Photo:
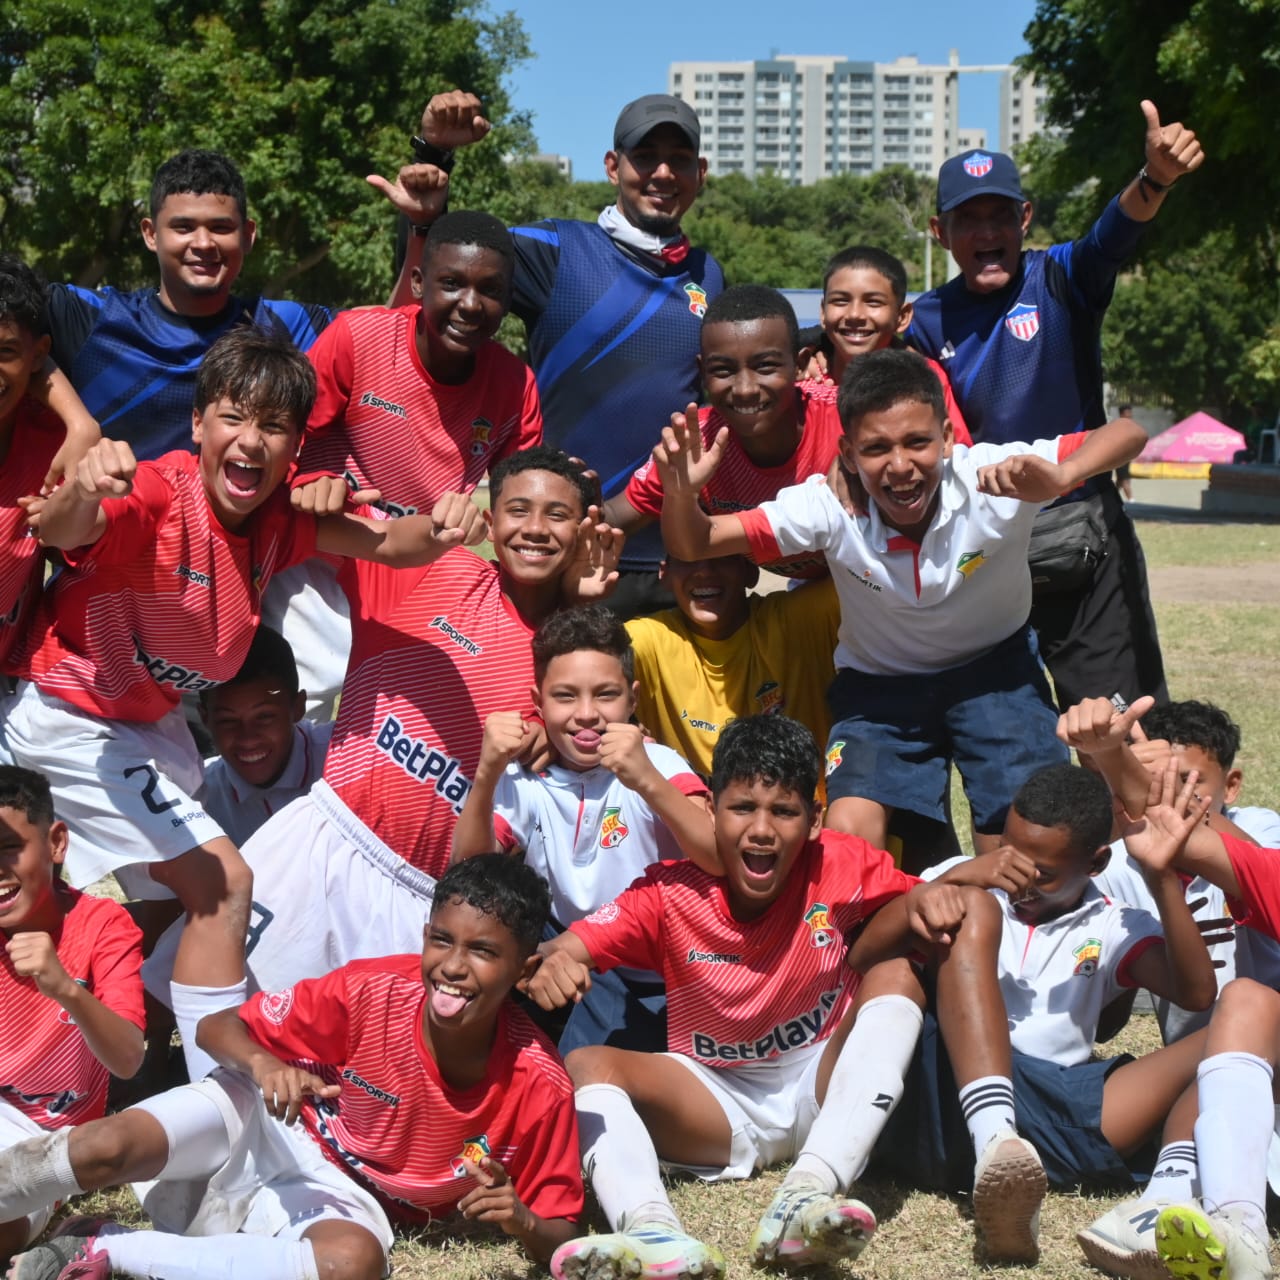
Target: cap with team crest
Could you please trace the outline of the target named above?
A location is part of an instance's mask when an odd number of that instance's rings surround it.
[[[937,186],[937,213],[945,213],[974,197],[989,195],[1008,197],[1021,201],[1025,199],[1022,191],[1018,169],[1012,158],[1006,154],[972,150],[945,160],[939,171]]]
[[[653,129],[664,124],[674,124],[684,133],[695,151],[700,148],[700,124],[697,114],[689,104],[674,96],[663,94],[652,94],[640,98],[626,105],[619,114],[614,131],[614,150],[625,151],[635,146]]]

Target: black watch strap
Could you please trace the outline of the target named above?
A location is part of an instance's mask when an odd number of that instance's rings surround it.
[[[446,174],[451,172],[455,162],[455,151],[442,149],[424,139],[420,136],[414,136],[411,141],[415,162],[423,164],[430,164],[442,169]]]

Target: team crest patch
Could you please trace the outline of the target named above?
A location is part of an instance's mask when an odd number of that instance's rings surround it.
[[[1035,304],[1019,303],[1006,314],[1004,322],[1007,329],[1014,337],[1022,341],[1030,341],[1038,333],[1040,325],[1038,308]]]
[[[701,319],[705,314],[708,303],[707,295],[702,287],[690,281],[682,287],[688,299],[688,309],[692,314]]]
[[[1099,939],[1090,938],[1082,942],[1080,946],[1074,949],[1072,953],[1077,962],[1073,972],[1073,976],[1092,977],[1097,971],[1101,954],[1101,944]]]
[[[784,693],[780,685],[775,681],[766,681],[756,692],[754,696],[758,706],[759,713],[766,714],[773,714],[781,711],[784,704]]]
[[[600,833],[600,848],[611,849],[616,848],[629,835],[629,829],[623,822],[620,815],[620,806],[609,806],[604,811]]]
[[[966,156],[962,163],[964,171],[971,177],[976,179],[984,177],[992,170],[994,162],[992,156],[978,151]]]
[[[477,1165],[485,1158],[491,1155],[491,1148],[486,1134],[481,1135],[467,1139],[460,1154],[451,1160],[451,1167],[454,1177],[462,1177],[467,1176],[467,1171],[463,1162],[468,1160]]]
[[[277,992],[264,994],[259,1007],[262,1015],[266,1020],[276,1025],[282,1025],[289,1013],[294,1002],[294,989],[290,987]]]
[[[470,448],[470,452],[473,457],[479,457],[484,455],[490,446],[490,440],[493,427],[491,423],[482,417],[478,417],[471,423],[472,437]]]
[[[608,925],[618,918],[619,909],[615,901],[611,901],[604,904],[585,918],[586,923],[594,925]]]
[[[826,754],[825,776],[829,777],[841,764],[843,759],[843,749],[846,744],[844,740],[836,740],[829,748]]]
[[[986,561],[985,551],[962,553],[957,563],[957,570],[967,581]]]
[[[816,948],[824,948],[835,942],[835,935],[830,926],[829,910],[826,904],[815,902],[809,907],[804,916],[805,923],[809,926],[811,945]]]

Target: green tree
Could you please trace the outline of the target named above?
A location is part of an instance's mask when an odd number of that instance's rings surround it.
[[[29,253],[52,278],[134,287],[154,279],[154,266],[137,236],[152,172],[165,157],[189,145],[224,150],[245,173],[260,240],[245,269],[245,287],[345,305],[384,297],[390,272],[392,222],[384,203],[363,181],[369,171],[391,172],[410,157],[407,143],[429,95],[463,85],[480,94],[497,126],[489,145],[462,153],[456,174],[459,198],[480,205],[508,190],[501,156],[530,146],[527,119],[513,112],[501,77],[530,51],[515,15],[489,16],[478,0],[118,0],[8,0],[0,14],[0,191],[0,242]]]

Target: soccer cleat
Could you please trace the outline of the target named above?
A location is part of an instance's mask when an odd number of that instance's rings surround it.
[[[1243,1221],[1238,1212],[1230,1209],[1210,1214],[1198,1205],[1182,1204],[1167,1207],[1160,1213],[1156,1227],[1156,1245],[1167,1272],[1177,1280],[1270,1280],[1273,1274],[1267,1241],[1258,1237]]]
[[[1038,1239],[1040,1205],[1047,1190],[1047,1179],[1034,1145],[1010,1131],[992,1137],[977,1163],[972,1201],[976,1228],[988,1262],[1033,1263],[1039,1256]]]
[[[664,1223],[640,1223],[626,1232],[584,1236],[568,1242],[554,1252],[549,1268],[556,1280],[714,1280],[722,1280],[726,1262],[719,1251]]]
[[[1095,1268],[1127,1280],[1168,1280],[1169,1273],[1161,1261],[1156,1245],[1156,1224],[1161,1211],[1171,1203],[1166,1200],[1143,1200],[1131,1198],[1117,1205],[1086,1228],[1077,1233],[1077,1239],[1087,1259]]]
[[[856,1199],[834,1197],[815,1185],[800,1183],[780,1187],[750,1238],[749,1248],[757,1266],[778,1262],[798,1267],[858,1257],[876,1228],[876,1220],[870,1208]]]
[[[6,1280],[111,1280],[112,1269],[107,1253],[98,1247],[95,1236],[56,1234],[45,1242],[12,1258]]]

